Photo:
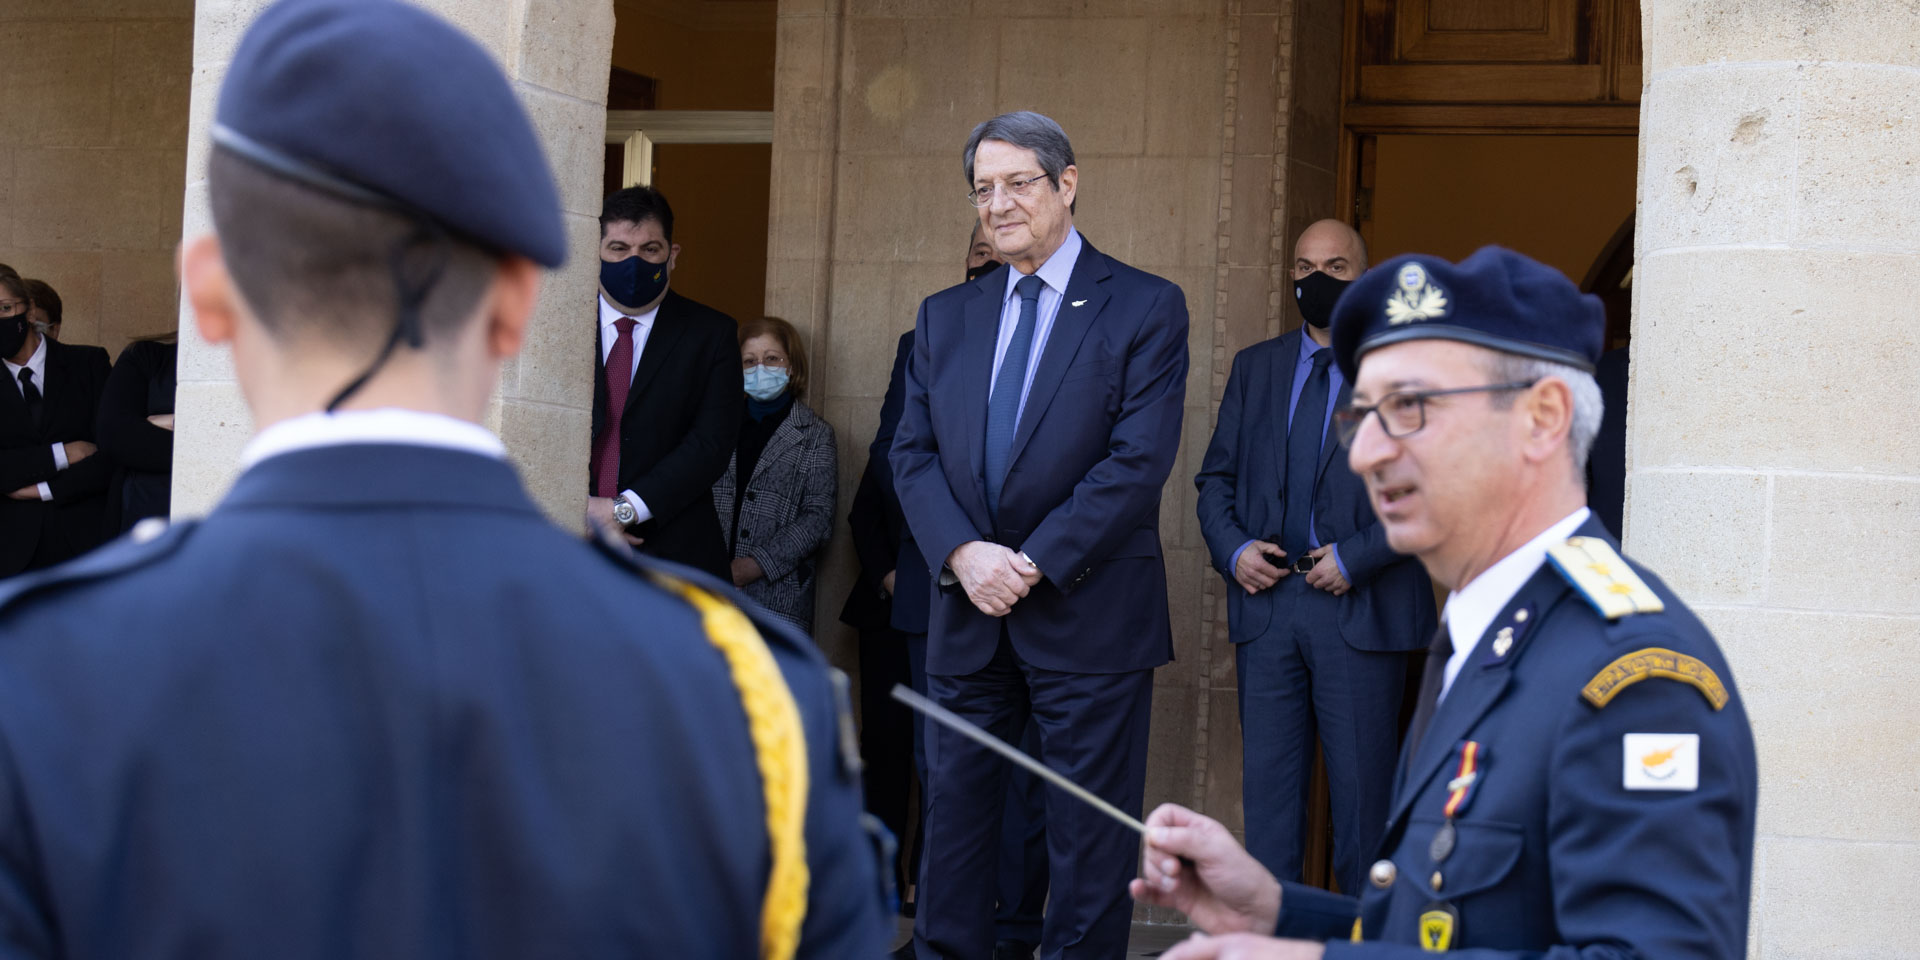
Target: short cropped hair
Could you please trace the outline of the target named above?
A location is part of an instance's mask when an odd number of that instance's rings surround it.
[[[33,306],[46,312],[49,324],[58,324],[62,323],[63,302],[55,290],[43,280],[28,278],[23,281]]]
[[[652,220],[660,224],[662,234],[669,245],[673,242],[674,215],[666,197],[651,186],[633,186],[614,192],[605,198],[600,219],[601,234],[604,238],[608,225],[618,222],[628,222],[638,225]]]
[[[789,359],[789,389],[796,398],[804,396],[808,381],[808,365],[802,340],[796,328],[783,318],[769,316],[749,320],[740,324],[738,330],[738,343],[742,348],[750,340],[760,336],[771,336],[779,342]]]
[[[1599,429],[1604,409],[1603,395],[1593,374],[1567,364],[1490,350],[1484,370],[1492,383],[1534,382],[1546,378],[1560,379],[1569,386],[1572,405],[1568,443],[1575,471],[1584,483],[1588,458]],[[1493,402],[1496,407],[1511,408],[1516,394],[1510,391],[1493,394]]]
[[[420,227],[416,220],[399,212],[349,200],[276,174],[222,148],[215,148],[209,163],[210,206],[221,250],[238,292],[261,323],[277,339],[312,336],[344,347],[361,342],[375,350],[392,334],[401,301],[395,278],[395,258]],[[502,256],[458,235],[444,234],[445,266],[419,307],[420,332],[430,348],[437,336],[461,327],[485,295]],[[435,253],[413,246],[403,261],[411,276],[418,276]]]

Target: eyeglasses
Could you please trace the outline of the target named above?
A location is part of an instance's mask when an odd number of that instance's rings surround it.
[[[1050,178],[1043,173],[1032,177],[1001,181],[997,187],[1012,198],[1024,199],[1032,195],[1038,184],[1050,182]],[[969,191],[965,196],[975,207],[985,207],[992,203],[995,195],[996,185],[991,184]]]
[[[22,300],[5,300],[0,302],[0,316],[6,316],[10,317],[26,310],[28,306],[28,301]]]
[[[1538,380],[1531,380],[1451,389],[1418,391],[1401,391],[1388,394],[1376,404],[1368,406],[1349,406],[1335,411],[1333,416],[1340,445],[1348,446],[1368,416],[1377,414],[1383,431],[1389,438],[1402,438],[1417,432],[1425,427],[1427,401],[1434,397],[1474,393],[1525,390],[1536,384]]]

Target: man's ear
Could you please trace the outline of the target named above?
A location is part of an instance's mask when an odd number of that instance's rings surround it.
[[[527,325],[536,306],[541,278],[541,269],[525,257],[509,256],[500,262],[487,298],[486,341],[489,354],[496,358],[505,359],[516,355],[523,347]]]
[[[681,251],[681,246],[678,243],[670,244],[670,251],[668,263],[668,269],[670,273],[677,269],[677,260],[678,256]]]
[[[1545,460],[1567,444],[1570,435],[1573,415],[1573,400],[1569,384],[1556,377],[1547,377],[1525,393],[1525,406],[1528,414],[1526,452],[1530,459]]]
[[[1059,179],[1059,190],[1061,194],[1063,204],[1071,207],[1077,194],[1077,165],[1068,165],[1062,172]]]
[[[194,314],[195,325],[202,339],[211,344],[230,343],[234,336],[237,323],[238,299],[216,237],[208,232],[186,240],[179,249],[178,268],[184,290]]]

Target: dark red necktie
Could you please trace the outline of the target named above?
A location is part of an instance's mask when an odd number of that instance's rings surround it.
[[[618,335],[605,363],[605,372],[608,403],[607,425],[593,456],[594,496],[609,498],[616,496],[620,493],[618,483],[621,427],[624,410],[631,386],[633,349],[632,331],[637,322],[633,318],[623,317],[616,321]]]

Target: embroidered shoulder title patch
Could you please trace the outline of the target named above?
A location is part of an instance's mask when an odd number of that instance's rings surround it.
[[[1605,540],[1591,537],[1573,537],[1548,549],[1548,559],[1562,575],[1605,619],[1614,620],[1631,614],[1661,612],[1665,606],[1660,599]]]
[[[1712,669],[1696,658],[1663,648],[1649,647],[1624,655],[1606,666],[1583,688],[1582,696],[1597,708],[1603,708],[1623,689],[1650,677],[1670,679],[1689,684],[1699,690],[1715,711],[1722,709],[1730,699],[1730,694]]]

